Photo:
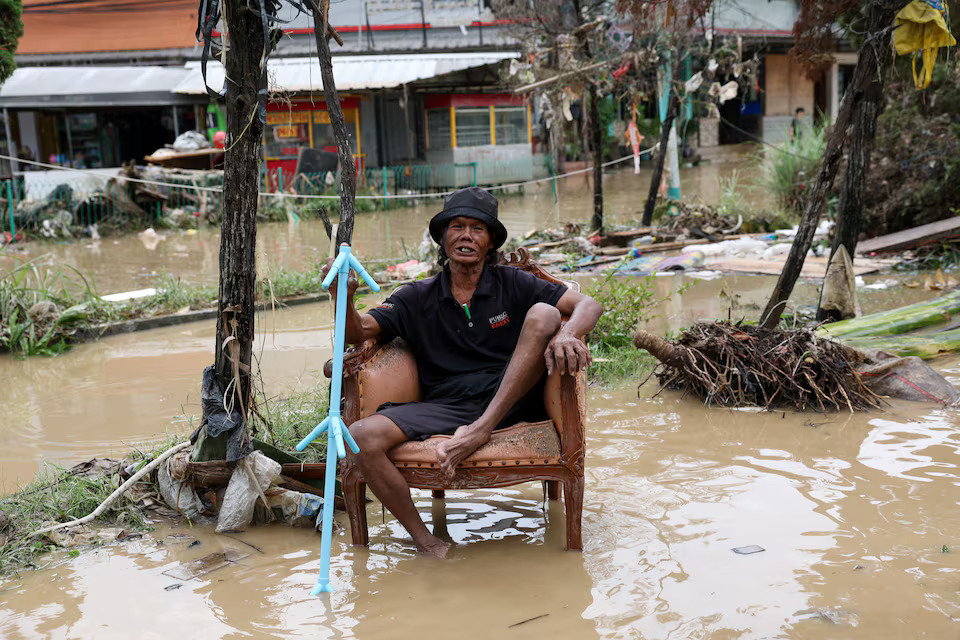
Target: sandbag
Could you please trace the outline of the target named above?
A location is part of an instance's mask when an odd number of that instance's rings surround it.
[[[252,521],[255,503],[261,493],[267,489],[282,470],[282,466],[257,450],[236,465],[229,482],[220,508],[216,533],[242,531],[248,527]],[[248,470],[243,467],[249,465],[255,477],[256,485]]]
[[[954,386],[928,365],[921,358],[914,356],[899,358],[880,352],[871,355],[871,363],[862,365],[858,371],[865,385],[878,395],[907,400],[925,402],[933,402],[947,406],[953,405],[960,401],[960,394]]]

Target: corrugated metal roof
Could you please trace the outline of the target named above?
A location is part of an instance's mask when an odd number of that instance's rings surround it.
[[[333,69],[338,91],[391,88],[416,81],[519,57],[517,53],[507,52],[484,52],[478,53],[417,54],[354,56],[337,56],[333,58]],[[269,66],[270,89],[274,91],[305,92],[322,90],[320,69],[317,58],[298,58],[271,59]],[[190,74],[173,90],[179,94],[201,95],[205,93],[199,62],[187,63]],[[208,63],[207,78],[208,86],[217,91],[223,86],[224,70],[218,61],[212,61]]]
[[[183,102],[183,97],[171,93],[191,73],[189,69],[154,66],[74,66],[70,67],[18,67],[12,76],[0,86],[0,105],[22,107],[52,105],[66,106],[73,105],[161,105]]]

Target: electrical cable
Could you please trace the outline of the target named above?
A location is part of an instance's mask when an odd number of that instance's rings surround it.
[[[54,170],[66,171],[106,178],[116,177],[133,183],[216,193],[223,193],[223,187],[206,187],[166,182],[121,176],[106,176],[102,173],[89,170],[61,166],[23,159],[7,155],[0,154],[0,160],[6,160]],[[565,178],[593,171],[593,165],[585,168],[554,176],[533,180],[502,184],[489,187],[486,190],[493,191],[538,184]],[[445,191],[427,193],[409,194],[356,195],[355,199],[381,200],[431,198],[446,196],[455,191]],[[302,199],[315,199],[340,200],[340,195],[293,194],[282,192],[258,192],[258,196],[279,198],[286,197]],[[633,159],[634,155],[630,154],[602,164],[601,167],[608,167]],[[657,145],[641,151],[638,155],[651,152],[656,149]]]

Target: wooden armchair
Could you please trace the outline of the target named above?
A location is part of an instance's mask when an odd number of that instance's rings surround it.
[[[575,376],[552,374],[545,385],[544,402],[549,421],[537,423],[522,423],[494,432],[490,441],[459,465],[452,483],[445,480],[437,463],[436,448],[445,436],[435,436],[423,441],[407,442],[391,450],[390,457],[411,487],[431,489],[435,498],[442,498],[444,489],[470,489],[506,486],[532,481],[546,481],[550,499],[558,499],[561,485],[565,504],[567,549],[582,550],[581,530],[585,441],[584,431],[586,371]],[[416,364],[410,347],[398,339],[384,346],[371,341],[347,353],[344,365],[344,395],[343,418],[347,425],[371,414],[384,402],[407,402],[420,400],[420,390]],[[342,463],[342,486],[354,544],[366,546],[369,540],[365,502],[366,484],[359,469],[348,459]],[[531,261],[526,251],[522,249],[507,260],[501,255],[501,263],[525,270],[545,280],[560,282]],[[569,287],[580,290],[577,282],[564,282]]]

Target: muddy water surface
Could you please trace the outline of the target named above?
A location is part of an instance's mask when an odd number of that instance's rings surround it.
[[[189,235],[180,231],[159,231],[159,239],[140,238],[136,235],[91,241],[14,245],[0,250],[0,273],[25,260],[52,267],[71,265],[91,276],[101,294],[133,290],[152,286],[163,273],[171,273],[192,284],[215,284],[218,276],[219,230],[204,229]],[[550,183],[528,187],[523,195],[501,196],[500,217],[511,234],[522,234],[534,229],[557,227],[567,222],[587,222],[592,214],[592,187],[585,174],[560,181],[558,202],[555,206]],[[357,214],[354,239],[355,253],[362,257],[400,257],[421,242],[429,220],[442,206],[438,200],[421,200],[414,206]],[[306,269],[322,260],[328,253],[329,242],[320,221],[308,221],[297,224],[271,223],[258,225],[257,267],[260,276],[268,276],[277,268]],[[605,177],[605,218],[610,224],[625,223],[641,216],[649,183],[649,172],[634,175],[631,171],[615,171]],[[688,197],[716,201],[719,180],[728,178],[734,171],[749,173],[748,164],[735,160],[682,170],[684,192]],[[766,207],[764,194],[746,188],[744,178],[738,182],[745,198]]]
[[[338,592],[320,599],[308,596],[319,568],[319,535],[280,526],[261,526],[232,538],[214,534],[211,527],[162,524],[139,540],[44,558],[45,567],[0,581],[0,638],[504,638],[736,638],[873,639],[957,637],[960,612],[960,514],[957,509],[958,411],[925,405],[894,404],[888,411],[862,415],[769,413],[708,409],[697,401],[630,382],[619,388],[589,390],[583,553],[564,551],[563,505],[546,501],[537,483],[491,491],[449,492],[444,502],[417,491],[418,506],[429,523],[458,544],[448,562],[418,558],[400,526],[374,502],[369,504],[371,548],[352,548],[344,518],[334,541],[333,576]],[[69,464],[95,456],[124,455],[131,443],[156,439],[161,432],[187,433],[197,418],[200,372],[212,359],[214,324],[205,322],[110,338],[79,346],[61,357],[20,361],[1,356],[0,478],[6,492],[32,477],[42,459]],[[193,236],[170,235],[151,252],[135,238],[42,248],[49,261],[83,265],[95,273],[102,292],[149,286],[159,272],[172,271],[193,282],[215,281],[217,234],[202,232]],[[319,369],[330,354],[330,306],[318,304],[258,315],[260,365],[269,395],[323,383]],[[674,330],[702,318],[754,316],[769,294],[774,279],[730,276],[698,283],[665,305],[653,328]],[[261,269],[310,265],[327,244],[318,225],[264,225],[259,233]],[[431,207],[365,214],[358,219],[357,246],[376,256],[420,237]],[[555,223],[551,193],[529,193],[505,200],[504,218],[513,233]],[[248,555],[232,565],[185,582],[163,572],[226,548]],[[562,186],[560,220],[583,220],[589,207],[589,189]],[[635,177],[622,172],[611,215],[632,218],[643,189],[623,186]],[[862,296],[865,311],[934,294],[899,289]],[[796,304],[815,302],[816,287],[802,282],[794,294]],[[960,359],[936,363],[954,384],[960,383]],[[680,276],[654,279],[661,296],[684,282]],[[752,545],[764,550],[744,556],[732,550]]]
[[[52,567],[0,583],[0,634],[7,638],[243,637],[402,638],[422,636],[450,638],[956,638],[960,601],[960,516],[955,508],[957,439],[955,411],[917,405],[895,405],[888,413],[868,415],[769,414],[711,409],[671,393],[652,398],[653,387],[590,391],[583,554],[563,551],[563,517],[561,503],[544,502],[539,484],[493,491],[449,492],[445,503],[419,491],[417,501],[425,518],[459,544],[448,562],[417,558],[399,525],[370,503],[371,548],[352,548],[344,518],[334,544],[333,576],[338,592],[317,599],[307,595],[318,571],[318,536],[307,531],[269,525],[236,536],[264,553],[201,526],[162,527],[138,541],[51,560]],[[250,554],[234,565],[185,582],[163,572],[224,548]],[[759,544],[763,552],[740,556],[731,549]],[[960,365],[944,366],[953,382],[960,382]]]
[[[80,345],[57,357],[19,360],[0,354],[0,406],[6,407],[0,425],[0,491],[9,492],[31,480],[43,460],[68,465],[100,455],[124,456],[133,444],[157,439],[163,433],[190,433],[200,415],[199,384],[203,368],[213,361],[215,321],[205,321],[112,337]],[[260,313],[255,321],[259,337],[256,350],[267,394],[275,396],[313,387],[322,381],[322,365],[332,354],[332,307],[325,302]],[[662,303],[648,328],[656,332],[675,331],[703,319],[756,319],[775,280],[769,277],[725,276],[706,281],[676,274],[651,279],[657,299],[666,298],[688,283],[690,288]],[[861,295],[862,304],[867,312],[888,306],[893,295],[906,303],[935,293],[900,288]],[[817,288],[812,282],[799,282],[793,298],[798,304],[816,303]],[[387,292],[363,300],[368,305],[378,302]],[[581,278],[584,288],[592,279]]]
[[[450,492],[444,503],[417,492],[418,504],[427,521],[458,543],[449,562],[417,558],[402,528],[374,502],[369,505],[372,547],[353,549],[344,519],[334,544],[333,576],[339,591],[322,599],[308,596],[319,566],[319,536],[308,531],[263,525],[233,538],[217,536],[209,526],[162,525],[141,540],[44,560],[51,566],[0,581],[0,638],[253,637],[407,638],[424,634],[447,638],[853,638],[956,637],[960,608],[960,517],[956,507],[958,435],[956,410],[896,403],[888,412],[861,415],[764,413],[710,409],[693,400],[628,383],[618,389],[590,389],[588,403],[588,441],[583,553],[564,552],[563,505],[545,501],[538,483],[491,491]],[[41,458],[73,462],[96,455],[123,455],[126,443],[152,438],[165,429],[185,432],[196,413],[200,370],[211,358],[212,322],[103,339],[54,359],[2,360],[2,471],[6,480],[30,476]],[[329,350],[329,307],[321,303],[263,315],[262,369],[272,393],[316,384]],[[666,327],[724,313],[723,280],[698,283],[664,312]],[[186,582],[163,572],[228,547],[249,555],[236,564]],[[739,278],[725,284],[742,293],[741,303],[763,302],[771,282]],[[937,363],[952,382],[960,384],[960,361]],[[741,556],[731,549],[757,544],[765,551]],[[659,278],[658,286],[676,286],[675,278]]]

